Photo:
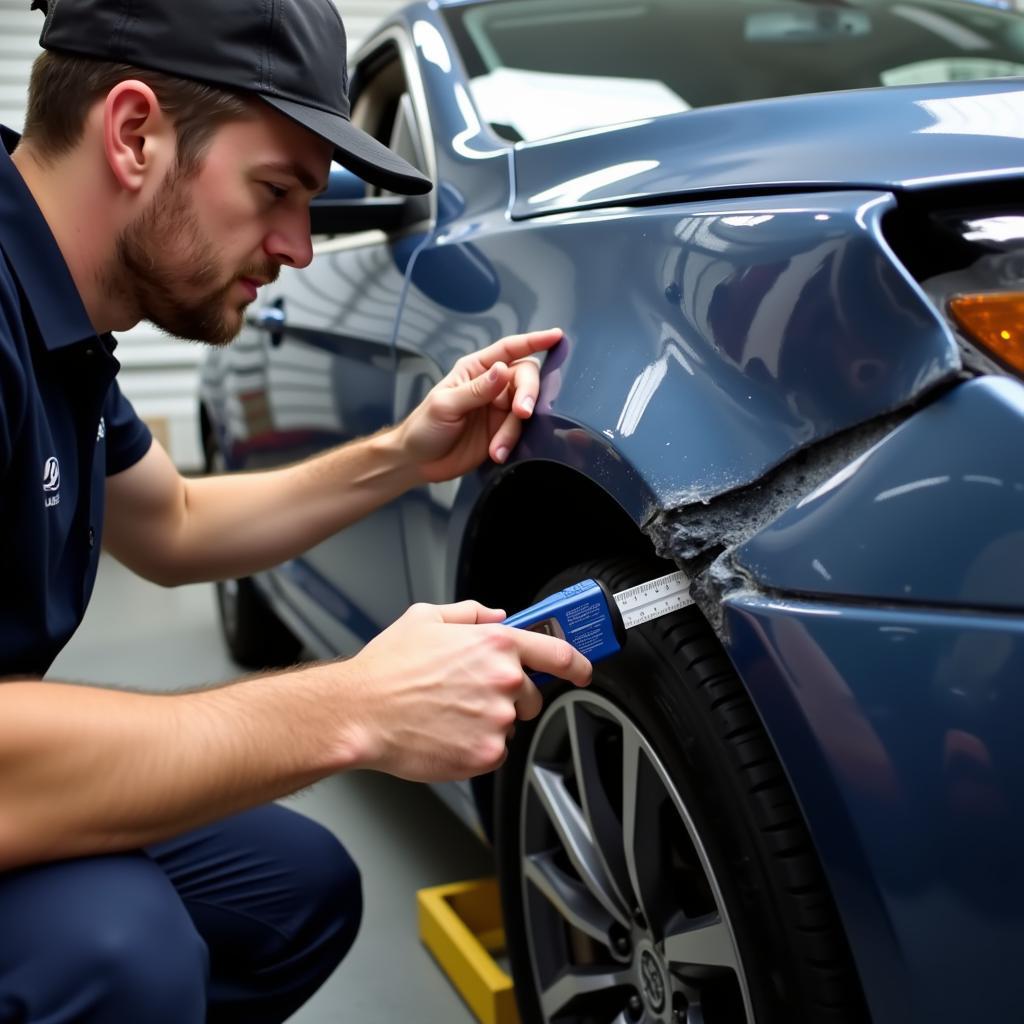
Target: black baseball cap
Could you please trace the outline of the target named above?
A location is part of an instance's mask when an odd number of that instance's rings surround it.
[[[46,49],[139,67],[254,95],[335,146],[335,159],[368,182],[401,194],[422,194],[431,190],[430,179],[351,122],[346,61],[346,36],[341,18],[332,0],[47,0],[36,0],[32,5],[48,11],[39,44]]]

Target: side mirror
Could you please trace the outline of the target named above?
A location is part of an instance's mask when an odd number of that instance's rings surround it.
[[[312,235],[346,234],[370,230],[392,231],[423,216],[422,197],[403,197],[397,196],[367,197],[367,184],[352,172],[336,165],[331,170],[327,191],[312,201],[310,213]]]

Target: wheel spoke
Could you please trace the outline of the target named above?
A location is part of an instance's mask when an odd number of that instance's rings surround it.
[[[558,868],[550,854],[538,854],[527,857],[524,863],[524,875],[548,900],[568,924],[606,946],[610,944],[609,932],[614,920],[588,890]]]
[[[595,846],[593,838],[580,808],[566,787],[564,777],[556,771],[534,764],[531,768],[531,783],[560,839],[562,845],[583,882],[603,908],[616,920],[625,925],[626,919],[622,909],[617,904],[617,895]]]
[[[593,716],[586,712],[582,704],[570,704],[568,716],[569,735],[577,788],[584,817],[618,905],[628,910],[626,894],[629,890],[628,876],[626,872],[621,842],[621,826],[602,785],[599,768],[598,735]]]
[[[671,966],[710,966],[738,970],[739,966],[735,947],[729,930],[717,913],[695,920],[676,917],[674,925],[684,924],[684,927],[675,927],[664,939],[665,956]]]
[[[658,783],[642,770],[647,759],[634,732],[626,732],[623,738],[623,844],[627,869],[638,908],[649,923],[655,921],[660,911],[658,896],[658,883],[659,859],[656,852],[658,844],[658,821],[653,809],[656,802],[651,788]]]
[[[631,975],[626,971],[589,971],[566,969],[555,982],[541,993],[541,1004],[546,1019],[550,1020],[557,1014],[563,1011],[575,999],[605,992],[610,989],[630,984]]]

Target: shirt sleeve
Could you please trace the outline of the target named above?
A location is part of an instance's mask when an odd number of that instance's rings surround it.
[[[129,468],[140,460],[148,451],[152,443],[152,435],[148,427],[138,416],[130,402],[123,394],[116,380],[111,383],[104,407],[106,458],[106,476],[112,476]]]

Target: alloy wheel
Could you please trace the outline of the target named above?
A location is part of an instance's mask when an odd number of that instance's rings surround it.
[[[737,942],[710,855],[676,783],[637,724],[615,704],[596,693],[572,691],[551,703],[531,742],[521,796],[520,849],[522,895],[534,982],[546,1024],[754,1024],[750,994]]]

